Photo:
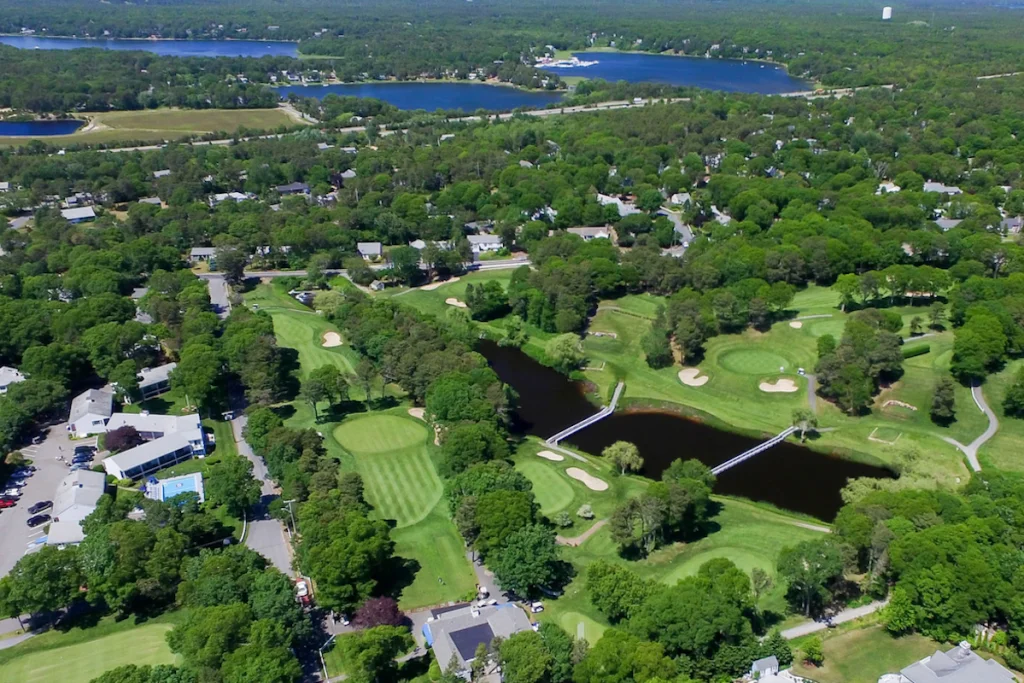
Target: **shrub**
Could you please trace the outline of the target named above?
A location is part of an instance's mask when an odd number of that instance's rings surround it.
[[[573,522],[569,513],[565,511],[561,511],[554,517],[553,521],[558,527],[565,528],[572,526]]]
[[[907,359],[924,355],[930,352],[930,344],[920,344],[922,345],[907,346],[902,349],[902,358]]]
[[[577,512],[577,516],[584,519],[593,519],[595,515],[592,508],[590,504],[584,504],[579,508]]]

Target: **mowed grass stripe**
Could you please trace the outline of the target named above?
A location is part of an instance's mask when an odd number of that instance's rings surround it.
[[[325,332],[332,331],[337,332],[337,329],[312,312],[295,311],[283,309],[276,309],[270,312],[274,325],[274,329],[278,342],[282,346],[294,349],[299,353],[300,378],[306,377],[313,369],[325,365],[334,365],[347,374],[354,374],[354,369],[350,361],[341,350],[346,347],[326,348],[322,346],[322,337]]]

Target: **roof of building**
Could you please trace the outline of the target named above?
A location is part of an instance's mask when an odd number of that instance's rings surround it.
[[[357,251],[364,256],[380,256],[382,253],[382,243],[378,242],[357,242]]]
[[[76,396],[72,401],[68,421],[73,423],[88,415],[99,417],[108,418],[113,414],[113,394],[107,391],[91,389]]]
[[[923,192],[933,192],[945,194],[961,194],[962,190],[956,186],[947,186],[940,182],[928,181],[923,184]]]
[[[137,447],[107,458],[106,460],[112,462],[122,473],[139,466],[144,465],[163,456],[190,446],[190,442],[202,440],[203,436],[201,428],[192,430],[178,431],[166,434],[161,438],[147,442]]]
[[[216,248],[212,247],[195,247],[191,249],[191,256],[195,257],[198,256],[214,256],[216,252]]]
[[[1001,224],[1001,228],[1006,231],[1017,232],[1021,231],[1024,226],[1024,217],[1020,216],[1015,216],[1013,217],[1007,217],[1002,219]]]
[[[1016,680],[1012,673],[994,660],[985,660],[972,651],[969,644],[962,643],[944,653],[938,650],[932,655],[903,669],[900,674],[912,683],[1009,683]]]
[[[128,426],[134,427],[138,432],[160,432],[166,434],[185,431],[201,429],[201,422],[199,417],[195,414],[181,416],[163,415],[144,413],[117,413],[111,417],[107,424],[107,432],[113,431],[121,427]]]
[[[467,606],[440,613],[432,611],[434,617],[424,625],[424,631],[428,644],[433,647],[436,660],[449,662],[454,654],[462,666],[473,659],[477,648],[482,643],[487,645],[496,637],[507,638],[516,633],[530,628],[530,621],[524,611],[516,605],[510,603],[501,605],[479,608]]]
[[[309,192],[309,185],[301,182],[295,182],[284,185],[278,186],[274,189],[280,194],[291,193]]]
[[[620,216],[623,217],[640,212],[633,203],[625,202],[618,197],[598,193],[597,198],[599,203],[603,205],[616,205]]]
[[[139,387],[141,388],[168,381],[170,373],[177,367],[177,364],[172,362],[153,368],[143,368],[139,373]]]
[[[421,239],[410,241],[409,246],[421,251],[429,244],[435,245],[438,249],[445,250],[450,249],[450,242],[445,240],[427,242]]]
[[[944,217],[940,217],[934,221],[941,229],[945,231],[954,228],[962,222],[962,219],[956,219]]]
[[[149,292],[149,288],[145,287],[140,287],[138,288],[134,288],[130,296],[132,300],[137,301],[146,296]]]
[[[22,216],[9,220],[8,227],[13,230],[19,230],[25,227],[32,218],[32,216]]]
[[[160,206],[162,204],[162,200],[158,197],[145,197],[139,199],[138,203],[154,205]]]
[[[357,177],[357,172],[353,169],[347,169],[340,174],[343,179],[351,179]]]
[[[50,524],[47,531],[46,542],[47,545],[71,545],[81,543],[85,537],[84,531],[79,521],[57,521]]]
[[[75,506],[95,507],[99,499],[103,495],[106,485],[106,477],[104,473],[82,469],[68,474],[58,485],[53,504],[52,513],[54,517],[59,517]]]
[[[752,664],[751,671],[762,673],[773,671],[777,671],[779,668],[779,659],[774,655],[756,660]]]
[[[95,209],[91,206],[86,206],[86,207],[63,209],[61,211],[62,217],[66,220],[80,220],[88,218],[96,218]]]
[[[583,237],[608,237],[610,234],[609,229],[605,227],[572,227],[567,229],[567,232]]]
[[[159,178],[166,177],[171,175],[171,170],[167,169],[158,170],[153,172],[154,178]]]
[[[500,236],[494,235],[485,235],[468,235],[466,239],[468,240],[471,245],[482,245],[501,244],[502,240]]]
[[[0,387],[5,387],[15,383],[25,381],[26,376],[16,369],[8,366],[2,366],[0,369]]]

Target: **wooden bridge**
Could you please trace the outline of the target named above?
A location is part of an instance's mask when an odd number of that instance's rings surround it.
[[[716,476],[749,459],[777,445],[786,439],[790,435],[798,429],[792,426],[768,440],[729,460],[714,467],[711,471]]]
[[[546,440],[547,444],[555,446],[562,440],[612,414],[615,410],[617,403],[625,387],[625,383],[620,381],[616,387],[611,401],[609,405],[603,408],[597,413],[563,430]]]

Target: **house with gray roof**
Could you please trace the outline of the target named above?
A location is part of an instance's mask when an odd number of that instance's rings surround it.
[[[140,371],[138,375],[139,381],[139,390],[144,401],[164,393],[170,389],[170,381],[169,376],[172,371],[177,367],[177,363],[169,363],[153,368],[145,368]]]
[[[76,396],[72,401],[68,421],[68,429],[73,437],[81,438],[106,432],[106,424],[113,413],[113,393],[102,389],[90,389]]]
[[[6,394],[11,385],[22,382],[26,380],[26,376],[17,369],[7,366],[2,366],[0,369],[0,395]]]
[[[383,251],[382,243],[378,242],[357,242],[357,250],[364,260],[376,260],[381,258]]]
[[[954,228],[962,222],[962,219],[957,219],[944,217],[940,217],[934,221],[942,231],[947,231]]]
[[[484,235],[468,235],[467,239],[474,254],[478,254],[491,251],[496,251],[502,248],[503,244],[501,237],[494,235],[482,234]]]
[[[1005,234],[1020,234],[1024,225],[1024,217],[1020,216],[1013,217],[1007,217],[1002,219],[1000,226],[1001,231]]]
[[[275,189],[277,193],[283,196],[301,194],[308,195],[310,192],[310,188],[308,184],[299,182],[294,182],[285,185],[277,186]]]
[[[779,662],[777,657],[773,655],[768,657],[762,658],[755,661],[751,664],[750,676],[756,680],[779,673]]]
[[[482,644],[488,647],[496,637],[507,638],[514,634],[531,628],[530,620],[522,609],[513,603],[477,608],[471,605],[448,609],[443,608],[432,611],[432,615],[422,627],[422,633],[428,646],[433,649],[436,661],[448,663],[455,657],[460,668],[465,668],[475,659],[477,648]]]
[[[1013,683],[1017,680],[1010,671],[994,660],[982,658],[972,650],[970,644],[965,641],[946,652],[939,651],[901,670],[898,683]]]
[[[47,531],[46,544],[51,545],[72,545],[80,543],[86,537],[80,523],[94,511],[101,496],[106,492],[106,477],[103,473],[82,469],[68,474],[59,484],[53,500],[52,513],[53,520]]]
[[[141,445],[104,459],[103,466],[107,473],[119,479],[138,479],[196,456],[203,458],[206,454],[206,440],[204,431],[198,415],[172,416],[121,413],[111,418],[109,427],[133,426],[146,441]]]
[[[211,262],[215,259],[216,252],[216,248],[212,247],[193,247],[190,252],[190,262],[194,264],[204,261]]]
[[[85,207],[62,209],[61,212],[62,217],[69,222],[75,224],[95,220],[96,216],[95,209],[91,206],[85,206]]]
[[[585,241],[589,241],[595,239],[609,239],[611,235],[609,227],[569,227],[566,232],[580,237]]]
[[[923,184],[923,191],[949,195],[957,195],[962,194],[961,188],[954,186],[947,186],[940,182],[928,181]]]

